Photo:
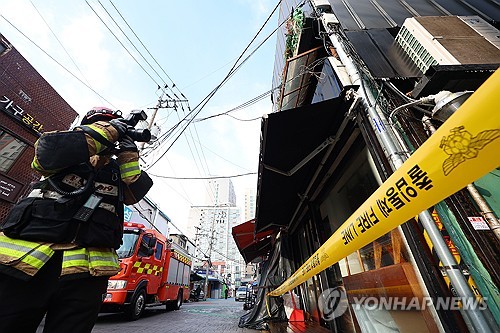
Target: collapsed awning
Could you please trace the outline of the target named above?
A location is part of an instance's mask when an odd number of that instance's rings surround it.
[[[271,230],[258,233],[255,233],[255,218],[232,228],[232,234],[238,248],[246,263],[250,262],[256,258],[267,254],[271,250],[273,237],[272,238],[273,231]]]
[[[267,118],[263,118],[261,126],[261,140],[258,183],[257,190],[256,221],[255,229],[257,233],[265,230],[288,226],[294,213],[309,185],[327,149],[325,149],[334,137],[345,116],[346,110],[351,103],[344,103],[344,96],[316,103],[289,110],[269,114]]]

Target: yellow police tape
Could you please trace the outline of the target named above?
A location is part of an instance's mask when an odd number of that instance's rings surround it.
[[[439,202],[500,165],[500,68],[475,92],[467,100],[433,135],[353,213],[327,241],[288,279],[281,285],[269,293],[270,296],[278,296],[283,294],[357,250],[380,237],[413,217],[422,211]]]

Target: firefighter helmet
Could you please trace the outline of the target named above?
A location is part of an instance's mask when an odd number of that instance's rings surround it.
[[[120,110],[112,110],[108,108],[104,107],[93,107],[90,111],[89,110],[83,118],[82,117],[81,125],[85,125],[93,123],[97,121],[107,121],[118,118],[122,118],[122,114]]]

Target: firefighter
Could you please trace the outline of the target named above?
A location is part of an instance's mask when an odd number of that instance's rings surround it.
[[[31,166],[45,178],[36,184],[30,194],[15,205],[1,226],[0,239],[0,332],[35,332],[45,314],[44,332],[90,332],[94,325],[107,289],[108,278],[120,271],[118,258],[115,251],[120,246],[123,233],[123,205],[135,203],[142,199],[152,186],[152,181],[145,172],[140,170],[138,149],[135,143],[127,134],[130,127],[121,116],[121,112],[101,107],[90,110],[83,119],[80,126],[71,131],[44,132],[35,144],[35,156]]]

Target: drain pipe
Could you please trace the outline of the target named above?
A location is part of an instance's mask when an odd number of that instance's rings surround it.
[[[467,189],[472,198],[479,208],[481,214],[490,228],[493,232],[497,239],[500,240],[500,221],[496,217],[492,209],[488,204],[484,198],[479,192],[474,184],[467,184]],[[421,119],[425,129],[427,129],[432,135],[436,130],[429,117],[425,116]]]
[[[329,37],[343,64],[344,64],[353,84],[359,83],[360,87],[359,91],[368,114],[373,121],[372,125],[391,165],[395,171],[404,163],[406,157],[401,148],[396,145],[392,130],[386,127],[387,121],[381,109],[376,105],[374,96],[370,93],[366,93],[362,79],[351,57],[345,52],[342,44],[336,34],[332,33]],[[464,277],[456,261],[445,242],[430,213],[426,210],[419,214],[419,221],[427,232],[437,254],[444,267],[449,278],[456,290],[457,296],[466,299],[475,299],[475,296]],[[471,330],[481,332],[492,332],[481,310],[477,308],[464,310],[463,314]]]

